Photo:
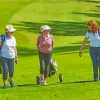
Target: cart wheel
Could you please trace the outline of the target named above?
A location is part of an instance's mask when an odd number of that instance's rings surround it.
[[[63,76],[60,72],[59,77],[60,82],[63,82]]]
[[[37,85],[40,85],[40,77],[38,75],[36,78]]]

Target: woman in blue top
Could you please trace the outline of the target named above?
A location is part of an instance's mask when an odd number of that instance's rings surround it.
[[[82,54],[82,51],[86,44],[89,38],[90,40],[90,55],[92,60],[93,66],[94,77],[94,81],[97,81],[98,79],[98,69],[99,71],[100,72],[100,26],[97,24],[99,23],[97,23],[93,20],[92,20],[88,22],[88,32],[86,34],[80,49],[79,55],[81,58]],[[100,73],[99,74],[99,81],[100,79]]]

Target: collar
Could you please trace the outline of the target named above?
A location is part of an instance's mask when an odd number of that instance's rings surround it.
[[[12,39],[14,37],[12,36],[13,37],[8,37],[8,36],[5,32],[5,37]]]
[[[50,36],[50,34],[48,34],[47,37],[48,39]],[[44,35],[42,36],[45,38],[46,38]]]

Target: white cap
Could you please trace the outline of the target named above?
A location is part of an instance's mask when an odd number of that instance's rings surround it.
[[[53,28],[51,28],[47,25],[43,25],[43,27],[42,25],[40,29],[41,31],[42,32],[45,30],[49,30]]]
[[[6,31],[9,32],[14,32],[16,29],[11,25],[7,25],[5,28]]]

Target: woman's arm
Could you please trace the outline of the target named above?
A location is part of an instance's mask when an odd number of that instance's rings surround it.
[[[15,63],[17,64],[18,63],[18,59],[17,48],[15,46]]]
[[[38,50],[39,50],[39,42],[40,44],[39,38],[41,37],[38,36],[36,45]]]
[[[80,48],[79,54],[80,58],[82,55],[82,51],[85,47],[86,43],[87,43],[88,39],[85,37]]]
[[[52,49],[54,46],[54,37],[52,35]]]

